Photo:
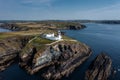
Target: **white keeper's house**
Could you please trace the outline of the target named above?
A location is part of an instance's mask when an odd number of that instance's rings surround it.
[[[50,34],[44,34],[43,37],[47,39],[54,40],[62,40],[61,32],[59,31],[58,30],[58,35],[56,37],[54,33]]]

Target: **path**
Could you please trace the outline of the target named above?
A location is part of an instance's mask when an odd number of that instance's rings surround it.
[[[48,45],[52,45],[61,41],[66,41],[64,40],[68,41],[72,41],[77,42],[77,40],[73,40],[63,39],[62,40],[58,40],[49,44],[45,44]]]
[[[33,38],[34,39],[29,40],[29,43],[35,39],[37,38],[37,36]]]

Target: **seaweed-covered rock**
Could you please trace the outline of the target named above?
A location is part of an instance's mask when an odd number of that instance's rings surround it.
[[[90,68],[86,71],[86,75],[85,79],[88,80],[108,80],[109,75],[110,77],[111,72],[111,68],[112,62],[111,58],[104,53],[101,53],[101,54],[97,56],[95,60],[93,61],[89,67]]]

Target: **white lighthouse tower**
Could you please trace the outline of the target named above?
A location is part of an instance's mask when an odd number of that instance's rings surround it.
[[[62,38],[61,33],[62,32],[58,31],[58,40],[61,40]]]

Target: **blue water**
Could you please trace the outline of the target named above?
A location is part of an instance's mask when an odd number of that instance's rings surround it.
[[[0,28],[0,32],[10,32],[10,30],[6,29],[4,29]]]
[[[120,25],[112,25],[100,24],[95,24],[91,23],[87,24],[84,24],[88,27],[86,28],[85,29],[76,31],[72,30],[73,31],[69,30],[63,30],[67,33],[65,34],[80,41],[85,43],[91,47],[93,51],[93,53],[91,57],[83,64],[79,67],[75,69],[75,71],[71,74],[70,75],[70,76],[66,78],[62,78],[62,80],[84,80],[84,75],[86,70],[93,59],[101,52],[105,52],[112,58],[113,62],[113,66],[116,70],[120,69],[120,52],[119,54],[120,50]],[[23,70],[15,63],[6,70],[2,72],[0,72],[0,80],[43,80],[45,79],[41,79],[43,78],[39,76],[42,74],[38,73],[37,74],[30,76],[32,75],[29,75]],[[118,70],[116,74],[114,77],[114,79],[112,77],[111,80],[119,80],[120,80],[120,73]]]
[[[113,63],[113,67],[117,70],[117,74],[114,77],[114,79],[112,77],[111,80],[119,80],[120,80],[120,70],[119,72],[120,66],[120,25],[113,25],[103,24],[99,24],[87,23],[89,24],[84,24],[88,27],[84,29],[79,31],[75,31],[65,30],[66,34],[67,35],[80,41],[87,44],[88,45],[92,48],[93,52],[93,53],[89,60],[87,60],[87,62],[82,66],[82,70],[80,68],[80,71],[82,71],[86,70],[86,69],[91,61],[92,60],[101,52],[106,52],[112,59]],[[83,75],[84,73],[77,71],[78,73],[74,75],[76,75],[80,74]],[[76,79],[78,80],[78,76],[76,76]],[[82,77],[79,75],[81,78],[80,80],[82,80]]]

